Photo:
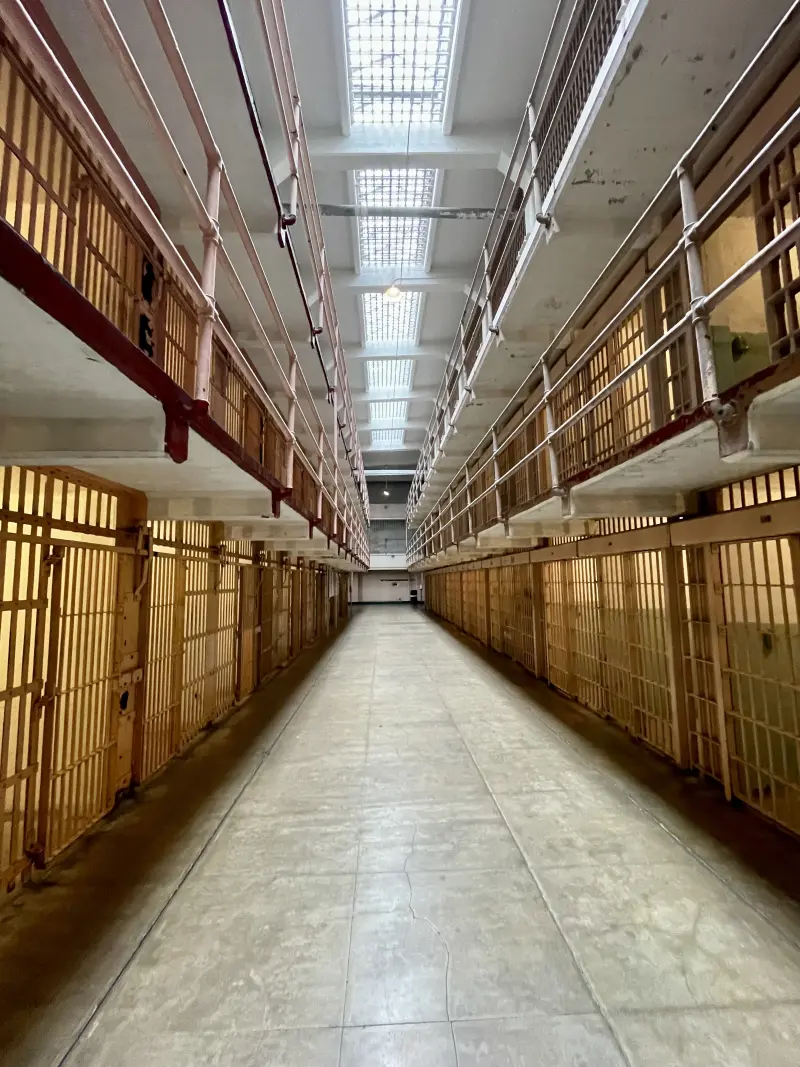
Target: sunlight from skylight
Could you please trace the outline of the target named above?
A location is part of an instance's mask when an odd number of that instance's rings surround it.
[[[450,68],[458,0],[345,0],[345,11],[350,83],[351,118],[354,124],[397,124],[442,122]]]
[[[390,400],[386,401],[375,401],[370,403],[370,420],[372,424],[383,422],[388,422],[392,423],[405,421],[407,417],[407,411],[408,405],[407,401],[395,400]]]
[[[389,299],[382,293],[366,293],[362,295],[364,323],[365,344],[382,343],[416,342],[421,306],[421,296],[419,292],[405,291],[396,299]]]
[[[404,391],[410,388],[412,377],[412,359],[380,359],[366,361],[367,381],[367,388],[369,392],[375,392]]]
[[[373,447],[390,448],[403,447],[405,430],[401,429],[381,429],[371,431],[371,440]]]
[[[361,265],[365,267],[383,267],[394,266],[424,267],[431,220],[424,218],[358,218],[359,246]],[[359,205],[373,207],[430,207],[433,202],[435,170],[422,168],[395,169],[360,170],[355,172],[356,200]]]

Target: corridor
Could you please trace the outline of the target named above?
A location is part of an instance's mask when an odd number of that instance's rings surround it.
[[[17,1066],[60,1064],[78,1067],[525,1067],[795,1067],[800,1043],[800,907],[781,891],[797,884],[799,850],[786,836],[723,803],[713,788],[683,781],[674,770],[603,722],[573,708],[415,609],[363,608],[316,659],[302,661],[121,810],[0,915],[0,1063]]]

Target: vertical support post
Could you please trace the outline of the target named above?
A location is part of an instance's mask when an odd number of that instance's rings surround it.
[[[289,437],[286,454],[286,466],[284,482],[287,489],[291,490],[293,486],[294,459],[296,440],[295,434],[296,406],[297,359],[293,348],[290,352],[290,363],[288,379],[291,395],[290,394],[287,422]]]
[[[141,493],[121,496],[118,506],[118,523],[117,547],[131,550],[118,556],[117,567],[117,582],[109,718],[111,729],[111,743],[108,760],[107,803],[112,804],[117,792],[131,785],[134,773],[134,740],[138,721],[144,716],[144,675],[146,648],[140,640],[140,630],[147,628],[149,609],[149,580],[148,535],[146,529],[147,500]]]
[[[467,508],[468,534],[471,538],[473,534],[472,497],[471,490],[471,482],[469,470],[469,465],[467,464],[465,468],[465,489]]]
[[[530,564],[532,609],[534,644],[534,672],[537,677],[545,678],[547,671],[546,638],[546,625],[544,601],[544,564]]]
[[[682,659],[680,605],[680,589],[678,577],[678,558],[676,549],[671,547],[662,550],[661,554],[664,594],[665,628],[667,643],[667,659],[672,725],[672,755],[679,767],[688,768],[690,764],[689,728],[685,681]]]
[[[710,635],[717,714],[717,731],[720,748],[721,773],[726,799],[730,800],[732,796],[731,770],[728,731],[728,717],[725,711],[730,709],[730,696],[729,683],[725,673],[727,665],[727,641],[726,637],[720,551],[719,545],[705,544],[703,548]]]
[[[184,670],[184,644],[186,612],[185,607],[187,561],[183,555],[184,532],[184,522],[176,523],[174,580],[172,614],[172,639],[170,659],[172,666],[169,703],[170,711],[169,731],[171,755],[179,751],[181,740],[181,719]]]
[[[222,171],[222,160],[218,157],[208,161],[208,174],[205,207],[211,222],[203,234],[204,251],[201,278],[201,285],[208,305],[202,312],[199,333],[194,397],[197,401],[208,406],[210,402],[210,388],[213,348],[213,330],[216,313],[215,289],[218,246],[220,241],[219,222],[220,195]]]
[[[712,340],[710,336],[708,314],[705,308],[706,295],[701,254],[696,232],[698,214],[694,187],[691,175],[687,167],[682,164],[677,169],[683,218],[683,237],[691,308],[703,402],[708,403],[718,399],[718,388]]]
[[[532,233],[537,222],[537,217],[541,215],[543,210],[543,200],[540,179],[538,173],[538,147],[535,135],[536,118],[535,109],[532,101],[528,103],[529,145],[532,187],[531,195],[528,199],[526,207],[526,230],[528,234]]]
[[[544,401],[547,438],[547,450],[550,470],[552,491],[555,495],[560,492],[560,481],[558,467],[558,461],[554,443],[555,425],[550,397],[551,391],[551,381],[549,368],[546,361],[542,358],[543,397]]]
[[[501,524],[504,522],[502,508],[502,500],[500,486],[500,470],[498,454],[498,441],[496,427],[492,426],[492,443],[493,465],[495,492],[495,500],[496,516],[497,522]]]
[[[36,867],[43,867],[47,859],[48,834],[52,796],[52,773],[56,707],[55,701],[58,682],[62,591],[65,549],[63,545],[52,545],[41,569],[50,572],[49,617],[49,632],[47,636],[47,660],[40,701],[43,716],[42,723],[42,751],[39,775],[40,779],[36,842],[32,850]]]
[[[324,458],[324,429],[320,426],[317,443],[318,451],[317,474],[316,518],[321,525],[323,514],[323,480]]]
[[[491,620],[492,616],[491,609],[491,592],[490,573],[488,567],[482,571],[482,579],[484,582],[485,626],[485,644],[487,648],[492,648],[492,625]]]
[[[224,538],[224,525],[219,522],[212,522],[209,531],[209,549],[206,636],[206,670],[204,682],[204,718],[206,722],[212,721],[215,716],[217,701],[217,680],[219,655],[218,644],[219,618],[219,594],[222,567],[226,565],[222,559],[221,543]]]
[[[449,535],[445,543],[456,543],[454,522],[453,521],[453,495],[452,486],[448,490],[448,502],[449,518],[448,525]]]
[[[487,246],[484,243],[483,250],[484,276],[484,290],[483,295],[485,305],[482,320],[482,337],[484,341],[488,338],[493,316],[491,296],[490,258]]]
[[[293,121],[294,129],[290,131],[291,145],[291,154],[290,193],[289,212],[284,214],[282,220],[283,226],[291,226],[297,221],[297,212],[299,185],[300,123],[300,102],[296,100],[293,111]]]

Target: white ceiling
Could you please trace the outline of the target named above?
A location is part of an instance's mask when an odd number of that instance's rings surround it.
[[[351,125],[344,9],[347,0],[294,0],[284,5],[320,203],[351,204],[354,198],[353,171],[365,167],[435,167],[437,171],[437,206],[493,207],[500,189],[505,151],[517,134],[557,3],[553,0],[503,0],[500,19],[496,0],[460,0],[444,122],[434,127]],[[335,291],[366,467],[415,467],[444,367],[444,359],[454,339],[488,223],[484,221],[435,221],[432,226],[424,277],[410,281],[406,270],[403,289],[425,288],[417,347],[400,343],[396,354],[414,358],[412,390],[405,424],[405,448],[391,451],[371,449],[360,287],[369,280],[370,271],[360,270],[357,258],[357,219],[323,218],[329,262],[336,270]]]
[[[319,202],[337,204],[354,202],[353,170],[366,167],[434,167],[437,171],[437,205],[493,208],[500,186],[506,155],[519,127],[558,0],[502,0],[502,18],[498,18],[498,0],[460,0],[444,122],[432,126],[359,126],[350,122],[343,0],[283,0]],[[417,344],[387,345],[382,354],[364,345],[361,302],[364,285],[386,285],[385,278],[358,271],[356,219],[324,217],[328,261],[333,271],[336,302],[366,467],[414,467],[488,223],[434,221],[425,265],[404,287],[425,289]],[[302,349],[309,329],[285,255],[274,238],[275,212],[222,25],[217,0],[164,0],[164,5],[251,230],[288,329]],[[163,222],[176,243],[184,244],[196,262],[202,257],[200,237],[182,193],[147,122],[101,38],[83,0],[44,0],[45,6],[109,120],[160,205]],[[142,3],[110,0],[112,9],[198,189],[205,189],[206,169],[204,155]],[[289,166],[277,116],[270,66],[256,16],[258,0],[229,0],[272,166],[284,201],[289,199]],[[365,355],[411,356],[414,363],[403,450],[371,450]],[[221,278],[220,303],[237,337],[271,384],[265,355],[254,343],[254,329]],[[269,334],[276,336],[270,315],[248,269],[244,252],[223,212],[222,237]],[[302,226],[297,225],[294,240],[308,294],[315,293]],[[302,365],[317,396],[324,397],[324,379],[309,351]]]

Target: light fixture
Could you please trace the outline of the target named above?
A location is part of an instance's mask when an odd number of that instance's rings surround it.
[[[383,495],[387,497],[390,496],[390,492],[388,488],[388,475],[385,481],[385,486],[383,491]]]
[[[390,301],[397,301],[401,299],[403,295],[403,292],[398,283],[395,279],[390,285],[384,293],[385,298]]]

